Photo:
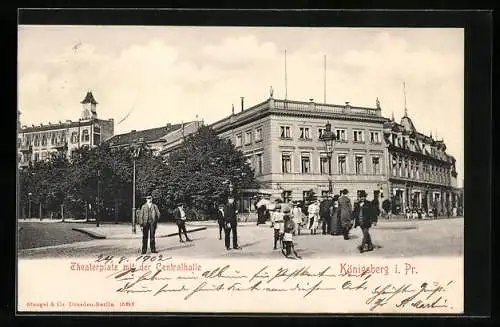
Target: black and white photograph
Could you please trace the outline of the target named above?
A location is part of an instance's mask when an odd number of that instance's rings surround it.
[[[173,26],[18,25],[18,201],[17,238],[19,311],[128,311],[323,312],[374,313],[383,312],[462,312],[464,236],[464,30],[460,28],[401,28]],[[333,297],[341,305],[330,306],[320,299],[330,292],[346,292]],[[36,285],[35,267],[51,278],[46,285]],[[60,279],[67,292],[49,290],[47,285]],[[104,293],[92,296],[100,283],[109,285]],[[289,299],[270,302],[263,297],[271,294]],[[155,298],[176,298],[174,308]],[[87,279],[93,284],[77,285],[72,281]],[[236,296],[242,298],[241,303],[228,303]]]

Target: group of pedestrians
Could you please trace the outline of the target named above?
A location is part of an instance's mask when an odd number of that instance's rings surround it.
[[[311,235],[317,235],[320,227],[323,235],[342,235],[345,240],[349,240],[349,234],[352,228],[360,227],[363,234],[363,239],[358,248],[361,253],[368,251],[372,251],[374,248],[369,231],[372,225],[377,223],[379,213],[378,204],[368,201],[366,192],[362,190],[358,192],[358,199],[353,206],[348,195],[348,190],[344,189],[337,195],[328,194],[326,198],[322,202],[318,199],[313,199],[311,203],[306,203],[301,210],[298,201],[292,202],[293,209],[290,209],[289,205],[277,203],[272,210],[271,215],[271,226],[274,230],[273,237],[274,244],[273,249],[277,250],[278,244],[282,244],[286,251],[286,256],[291,255],[291,249],[286,249],[287,242],[295,235],[300,235],[302,229],[309,230]],[[304,213],[304,206],[308,207],[306,213]]]
[[[304,207],[300,207],[299,202],[292,202],[293,208],[286,204],[276,203],[270,212],[271,226],[274,231],[273,235],[274,251],[280,247],[285,257],[294,258],[300,258],[294,247],[293,236],[300,235],[303,228],[308,229],[312,235],[317,234],[320,226],[323,234],[342,235],[345,240],[349,240],[349,233],[352,228],[360,227],[363,234],[362,243],[357,247],[361,253],[374,250],[368,228],[377,223],[378,213],[378,206],[367,200],[367,193],[363,190],[358,192],[358,200],[353,207],[348,196],[348,190],[344,189],[337,195],[328,194],[327,198],[322,201],[315,199],[307,205],[307,213],[304,215]],[[237,216],[238,211],[233,197],[231,195],[225,203],[218,204],[217,219],[219,227],[219,240],[222,240],[222,232],[224,232],[224,242],[226,250],[242,248],[238,245]],[[155,241],[155,234],[160,213],[157,205],[152,202],[152,196],[147,196],[146,201],[137,213],[137,222],[140,226],[142,231],[142,254],[146,254],[148,242],[152,253],[157,253]],[[193,241],[188,237],[185,224],[187,218],[183,203],[179,202],[173,213],[178,229],[179,242]],[[184,233],[185,240],[181,237]]]
[[[155,237],[157,226],[160,216],[160,212],[158,206],[153,203],[152,195],[146,196],[146,201],[137,212],[137,223],[140,227],[142,232],[142,247],[141,254],[146,254],[147,250],[148,240],[149,239],[151,253],[157,253],[156,246]],[[184,210],[183,203],[179,201],[176,208],[173,212],[174,219],[178,228],[178,234],[180,242],[191,242],[192,240],[188,237],[185,224],[187,218]],[[182,240],[182,234],[184,234],[186,240]]]

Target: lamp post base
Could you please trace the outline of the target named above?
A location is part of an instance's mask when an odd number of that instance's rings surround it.
[[[135,235],[136,231],[136,218],[135,213],[136,215],[136,210],[135,208],[131,209],[133,210],[132,215],[132,231]]]

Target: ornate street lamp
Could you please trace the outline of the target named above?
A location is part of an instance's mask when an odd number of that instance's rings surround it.
[[[332,164],[331,163],[334,150],[336,141],[337,141],[337,135],[334,134],[331,129],[331,125],[328,121],[325,126],[325,130],[322,134],[320,138],[324,143],[327,156],[328,160],[329,168],[328,176],[329,174],[329,192],[333,192],[333,186],[332,182],[331,177]]]

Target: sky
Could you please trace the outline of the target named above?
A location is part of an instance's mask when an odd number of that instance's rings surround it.
[[[326,54],[326,103],[342,104],[348,100],[353,106],[375,107],[376,97],[380,101],[383,116],[400,120],[404,112],[403,81],[406,86],[406,108],[418,131],[445,140],[449,153],[455,157],[460,187],[463,178],[464,42],[463,29],[453,28],[314,28],[274,27],[80,26],[20,25],[18,29],[18,102],[22,125],[27,125],[79,119],[83,107],[80,103],[89,89],[96,99],[98,117],[102,119],[115,118],[115,134],[175,123],[202,119],[208,124],[230,115],[233,103],[236,111],[240,110],[243,96],[246,108],[266,100],[272,85],[275,98],[285,98],[285,54],[286,49],[287,99],[324,102],[324,58]]]

